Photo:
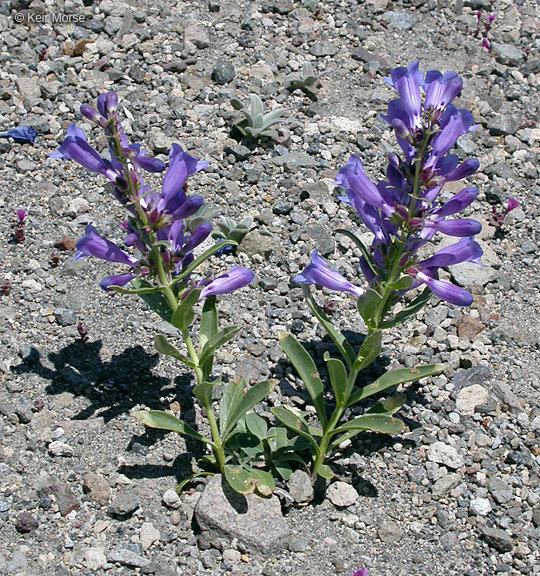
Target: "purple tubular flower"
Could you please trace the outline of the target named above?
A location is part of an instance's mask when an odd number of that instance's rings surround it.
[[[442,130],[438,133],[433,142],[432,151],[433,155],[439,158],[448,152],[454,145],[459,137],[468,132],[472,129],[473,121],[473,116],[467,109],[460,109],[451,114],[446,121],[441,120],[441,126]],[[447,111],[453,108],[449,107]]]
[[[169,165],[163,179],[162,190],[163,207],[167,212],[172,213],[187,199],[183,189],[187,179],[190,175],[204,169],[208,164],[208,162],[199,160],[191,156],[187,153],[177,144],[172,144],[169,154]]]
[[[461,90],[463,82],[459,76],[453,72],[448,72],[442,75],[440,71],[431,70],[426,73],[425,82],[425,95],[424,110],[444,110],[449,103],[454,99]]]
[[[293,278],[293,281],[306,284],[315,284],[333,290],[350,292],[359,297],[365,291],[354,285],[348,281],[340,274],[336,271],[329,268],[322,258],[318,254],[317,250],[312,251],[310,264],[298,275]]]
[[[200,299],[202,299],[212,295],[226,294],[243,287],[250,283],[254,277],[253,271],[234,265],[227,273],[218,277],[213,280],[203,288],[200,295]]]
[[[409,117],[410,123],[410,127],[415,128],[419,125],[419,121],[421,109],[420,88],[422,84],[423,78],[422,74],[419,70],[419,64],[417,60],[410,64],[408,68],[400,67],[390,71],[391,78],[389,82],[397,91],[402,102],[403,107]]]
[[[184,249],[187,251],[192,251],[196,247],[200,245],[209,235],[212,229],[212,224],[209,222],[201,222],[193,231],[186,241]]]
[[[174,219],[186,218],[195,214],[198,210],[203,204],[204,200],[201,196],[197,195],[193,195],[185,200],[183,204],[182,204],[175,210],[171,214]]]
[[[137,154],[132,158],[132,162],[144,170],[151,173],[157,173],[162,172],[165,168],[165,164],[160,160],[156,158],[147,157],[141,154]]]
[[[102,158],[95,149],[90,146],[87,142],[82,131],[72,122],[68,127],[66,137],[58,149],[50,154],[49,157],[68,159],[72,159],[89,170],[103,175],[113,182],[117,182],[117,175],[112,168],[109,162]]]
[[[437,171],[444,180],[445,182],[452,181],[457,181],[468,177],[478,170],[480,163],[476,158],[471,158],[464,161],[461,165],[457,166],[457,163],[449,170],[450,162],[453,162],[453,157],[458,158],[454,155],[450,155],[443,158],[437,163]]]
[[[438,209],[432,213],[437,216],[443,217],[455,214],[461,211],[472,203],[476,198],[478,194],[477,188],[473,186],[462,189],[446,202]]]
[[[438,219],[436,220],[429,220],[424,223],[424,227],[452,236],[462,237],[467,236],[473,236],[477,234],[481,231],[481,225],[478,221],[470,219],[460,219],[446,220]]]
[[[123,274],[107,276],[100,281],[100,287],[105,290],[107,290],[112,286],[123,286],[129,282],[138,275],[134,273],[125,273]]]
[[[505,212],[506,214],[511,211],[518,207],[520,204],[518,200],[512,197],[509,197],[505,202]]]
[[[435,270],[437,268],[449,266],[468,261],[480,264],[479,260],[483,252],[480,246],[474,239],[474,237],[464,237],[458,242],[439,250],[436,254],[429,258],[418,263],[416,267],[422,270],[429,269]]]
[[[36,136],[36,130],[32,127],[28,127],[23,126],[10,129],[4,132],[0,133],[0,137],[9,137],[13,138],[16,142],[28,142],[32,144],[34,143]]]
[[[389,215],[393,213],[393,209],[386,203],[377,187],[370,181],[363,168],[362,162],[356,155],[352,154],[344,167],[340,169],[333,184],[346,188],[346,190],[351,190],[354,195],[358,195],[363,202],[375,206],[384,212]]]
[[[125,264],[134,267],[138,265],[138,260],[128,254],[112,242],[104,238],[98,234],[91,223],[85,227],[85,235],[78,240],[76,244],[77,253],[74,259],[80,258],[84,256],[93,256],[107,261]]]
[[[467,306],[471,304],[473,300],[472,295],[467,291],[453,284],[435,279],[423,272],[419,271],[416,275],[417,280],[427,285],[432,292],[441,299],[456,305]]]
[[[19,221],[20,224],[22,224],[24,220],[28,213],[29,212],[25,209],[18,209],[13,211]]]

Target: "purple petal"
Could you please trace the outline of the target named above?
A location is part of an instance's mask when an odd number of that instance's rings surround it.
[[[105,104],[106,102],[106,108],[107,114],[110,114],[116,111],[118,103],[118,98],[115,92],[111,90],[106,95]]]
[[[191,251],[192,250],[203,242],[209,235],[212,229],[212,224],[208,222],[203,222],[198,225],[186,241],[184,249],[187,251]]]
[[[437,170],[439,175],[444,178],[444,181],[457,181],[468,177],[478,170],[480,163],[476,158],[470,158],[466,160],[460,165],[450,171],[446,171],[444,167],[444,160],[450,156],[446,156],[437,163]]]
[[[318,254],[317,250],[312,251],[310,264],[298,275],[292,279],[296,282],[310,284],[315,284],[330,289],[340,291],[347,291],[359,296],[365,291],[354,285],[348,281],[338,272],[328,267],[322,258]]]
[[[136,273],[125,273],[123,274],[107,276],[101,280],[100,285],[104,290],[108,290],[110,286],[123,286],[129,282],[136,277]]]
[[[413,61],[408,68],[401,67],[390,70],[391,80],[391,84],[397,91],[402,102],[404,109],[409,117],[412,126],[416,127],[418,124],[421,108],[420,90],[419,89],[422,84],[423,75],[418,68],[419,65],[417,61]]]
[[[353,571],[350,575],[351,576],[367,576],[367,568],[365,567],[363,568],[359,568]]]
[[[343,187],[357,195],[365,202],[373,205],[384,211],[387,214],[392,214],[393,210],[389,205],[385,203],[377,187],[370,181],[365,172],[362,164],[359,158],[353,154],[350,157],[346,165],[340,169],[334,182],[337,185]]]
[[[186,199],[184,203],[177,209],[171,213],[172,217],[176,219],[186,218],[196,213],[203,204],[204,200],[200,195],[195,195]]]
[[[472,295],[467,291],[453,284],[435,279],[422,272],[417,272],[417,279],[426,284],[433,293],[441,299],[454,304],[464,306],[470,305],[473,301]]]
[[[107,117],[106,95],[106,94],[103,93],[98,95],[97,100],[97,108],[100,114],[105,118]]]
[[[455,72],[448,72],[443,75],[439,71],[431,70],[426,73],[425,84],[425,90],[426,94],[425,98],[424,107],[427,110],[440,110],[445,108],[457,95],[461,90],[463,84],[461,79]]]
[[[16,209],[18,210],[14,210],[14,212],[18,219],[21,224],[22,224],[28,212],[26,209]]]
[[[133,163],[141,168],[146,171],[152,173],[157,173],[162,172],[165,168],[165,164],[160,160],[156,158],[152,158],[137,154],[132,159]]]
[[[432,213],[438,216],[447,216],[455,214],[461,211],[472,203],[476,198],[478,194],[477,188],[473,186],[462,189],[452,197],[439,208]]]
[[[169,165],[163,179],[162,190],[162,196],[167,206],[166,210],[171,213],[178,208],[185,200],[185,194],[183,188],[187,179],[190,175],[199,171],[208,165],[208,162],[198,160],[187,153],[177,144],[173,144],[169,153]]]
[[[519,206],[520,204],[518,200],[512,197],[509,197],[505,202],[505,212],[507,213],[513,210]]]
[[[203,288],[200,295],[200,299],[202,299],[212,295],[226,294],[243,287],[250,283],[254,277],[253,271],[233,265],[232,268],[226,273],[216,278]]]
[[[467,109],[460,109],[449,117],[441,131],[435,137],[433,141],[432,150],[433,156],[439,158],[448,152],[454,145],[459,137],[470,131],[473,124],[473,116]],[[443,123],[441,120],[441,128]]]
[[[440,220],[427,221],[423,224],[426,228],[435,230],[447,235],[460,237],[469,236],[473,236],[479,233],[482,227],[479,221],[468,219],[460,219],[446,220],[438,219]]]
[[[136,266],[138,263],[137,259],[131,256],[125,252],[115,244],[99,235],[90,222],[85,229],[85,235],[77,241],[76,246],[78,252],[76,258],[81,257],[79,253],[85,256],[92,256],[112,262],[122,263],[131,266]]]
[[[21,126],[22,127],[17,127],[7,130],[6,132],[0,133],[0,137],[11,137],[16,141],[34,143],[36,136],[36,132],[33,127],[29,127]]]
[[[441,249],[431,257],[423,261],[419,262],[416,266],[420,269],[435,269],[453,265],[467,261],[478,262],[479,258],[482,256],[483,252],[480,246],[474,239],[474,237],[464,237],[458,242]]]

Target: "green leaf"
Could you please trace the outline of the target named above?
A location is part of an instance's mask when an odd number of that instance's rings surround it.
[[[247,429],[261,440],[267,439],[268,427],[266,421],[260,416],[254,412],[251,412],[245,415],[245,421]]]
[[[371,384],[365,386],[351,396],[347,405],[350,406],[368,397],[381,392],[391,387],[404,383],[419,380],[428,376],[442,372],[447,367],[443,364],[432,364],[410,369],[398,369],[387,372]]]
[[[402,394],[398,394],[388,398],[380,400],[368,409],[365,413],[368,414],[382,414],[390,416],[396,412],[402,407],[406,400],[406,396]]]
[[[225,343],[236,335],[241,329],[241,327],[233,326],[225,328],[213,336],[206,342],[199,358],[199,363],[202,365],[207,359],[211,357],[216,349]]]
[[[287,434],[287,430],[282,427],[278,426],[276,427],[272,427],[268,432],[266,438],[269,447],[272,452],[276,452],[287,447],[290,441]]]
[[[150,291],[146,292],[140,292],[139,295],[153,311],[157,313],[162,319],[169,323],[170,323],[172,312],[165,297],[162,292],[153,292]],[[131,281],[131,285],[138,289],[150,288],[153,289],[148,283],[140,278],[136,278]]]
[[[272,391],[276,384],[277,380],[267,380],[259,382],[249,388],[245,393],[241,390],[240,396],[235,395],[234,402],[230,404],[227,413],[226,422],[222,437],[224,443],[227,437],[233,430],[239,419],[260,402]]]
[[[163,334],[156,334],[154,338],[154,343],[156,350],[162,354],[175,358],[180,361],[192,369],[196,368],[192,361],[178,351],[177,348],[170,344],[167,339]]]
[[[186,330],[194,320],[194,305],[198,302],[201,291],[199,288],[192,288],[185,298],[180,302],[177,308],[172,315],[171,322],[175,327],[181,330]]]
[[[330,479],[334,477],[334,474],[332,470],[328,465],[324,464],[320,465],[317,473],[318,475],[319,476],[325,479]]]
[[[193,393],[205,409],[211,409],[212,402],[213,384],[208,382],[204,382],[197,385],[193,388]]]
[[[322,308],[317,304],[312,295],[309,286],[302,285],[304,296],[312,312],[317,318],[326,331],[332,339],[349,367],[353,365],[356,355],[351,345],[345,337],[332,323],[326,315]]]
[[[398,432],[403,429],[403,422],[399,419],[384,415],[376,414],[367,414],[356,417],[333,430],[332,435],[344,432],[355,430],[361,431],[364,430],[369,430],[375,432],[391,434]]]
[[[413,282],[413,278],[409,275],[405,275],[400,278],[396,281],[390,284],[389,283],[389,288],[393,289],[394,290],[407,290],[411,286]]]
[[[274,481],[271,475],[266,471],[254,469],[249,471],[239,466],[225,465],[224,470],[225,478],[229,485],[238,493],[247,495],[256,491],[265,496],[270,496],[275,487]]]
[[[224,438],[224,433],[228,418],[229,413],[233,405],[239,403],[242,396],[242,391],[245,386],[245,381],[241,379],[238,381],[233,381],[227,384],[224,390],[219,407],[219,426],[220,436]]]
[[[182,272],[174,277],[170,285],[171,287],[185,278],[195,270],[200,264],[208,259],[222,248],[226,246],[234,246],[238,244],[234,241],[229,239],[217,243],[212,246],[208,249],[202,254],[198,257],[193,260]]]
[[[380,328],[391,328],[398,324],[403,322],[420,311],[431,298],[432,293],[429,288],[425,288],[422,293],[413,300],[391,319],[384,321],[380,324]]]
[[[379,307],[381,300],[380,296],[374,289],[368,288],[363,294],[359,296],[357,303],[358,310],[366,325],[370,328],[376,327],[378,307]]]
[[[282,460],[272,460],[272,465],[283,480],[288,481],[292,474],[292,469],[291,465],[287,462]]]
[[[358,372],[364,369],[372,363],[378,356],[380,354],[382,342],[382,331],[376,331],[374,332],[369,332],[366,338],[362,344],[358,352],[357,357],[352,368]]]
[[[215,448],[214,442],[210,439],[201,435],[188,425],[181,420],[172,415],[160,410],[150,410],[148,411],[137,411],[132,414],[134,417],[148,427],[176,432],[182,435],[187,436],[209,445]]]
[[[340,409],[345,406],[352,388],[352,383],[349,384],[347,371],[343,363],[339,359],[331,358],[327,351],[324,355],[324,360],[326,361],[331,384],[336,402],[336,407]]]
[[[369,267],[375,276],[379,276],[377,271],[372,257],[369,251],[360,239],[353,233],[345,229],[337,229],[336,232],[344,235],[351,239],[357,246],[360,250]]]
[[[285,406],[280,406],[271,408],[271,411],[274,415],[282,424],[296,433],[308,439],[315,448],[318,453],[319,447],[314,437],[310,432],[307,422],[299,415],[295,413],[289,408]]]
[[[323,398],[323,385],[316,367],[314,361],[306,350],[298,341],[295,337],[284,332],[280,332],[278,335],[280,346],[287,356],[297,371],[313,401],[319,421],[324,429],[327,422]]]
[[[202,477],[214,475],[214,473],[212,472],[199,472],[191,475],[179,483],[175,491],[179,494],[182,492],[185,486],[197,478]]]
[[[241,110],[244,106],[242,102],[236,98],[232,98],[230,101],[231,106],[237,110]]]
[[[211,338],[217,333],[218,327],[218,316],[216,300],[216,296],[213,295],[206,298],[203,305],[200,322],[199,333],[199,350],[201,351],[210,338]],[[209,378],[212,369],[213,361],[213,354],[209,353],[203,363],[199,358],[199,364],[203,374],[203,379],[205,380]]]

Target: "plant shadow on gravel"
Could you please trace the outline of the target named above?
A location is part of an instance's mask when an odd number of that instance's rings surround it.
[[[97,340],[90,342],[76,341],[55,352],[50,352],[47,357],[54,367],[53,369],[43,365],[40,361],[24,362],[13,368],[14,373],[34,373],[51,382],[45,387],[45,392],[50,395],[57,395],[68,392],[76,396],[84,396],[91,402],[71,419],[82,420],[95,416],[103,417],[106,422],[123,414],[127,414],[136,405],[145,404],[155,408],[169,408],[163,405],[163,397],[179,401],[184,412],[193,407],[191,388],[191,378],[188,374],[177,376],[173,382],[152,372],[160,360],[159,354],[149,354],[140,346],[129,347],[107,361],[103,361],[100,356],[103,341]]]

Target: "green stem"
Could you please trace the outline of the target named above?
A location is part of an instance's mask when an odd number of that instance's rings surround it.
[[[213,441],[215,445],[213,449],[220,473],[223,473],[225,464],[225,453],[216,419],[211,403],[203,405],[206,413],[210,428]],[[202,370],[199,366],[199,358],[192,340],[187,329],[181,331],[183,337],[190,357],[195,366],[195,372],[198,385],[204,382],[204,375]]]
[[[159,247],[153,245],[152,250],[158,276],[162,290],[173,313],[177,309],[178,305],[177,299],[170,285],[170,279],[168,278],[163,266],[163,262],[160,255],[159,251]]]

